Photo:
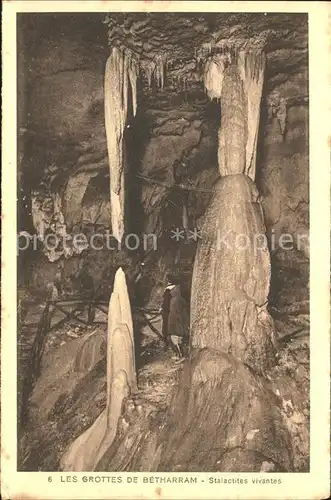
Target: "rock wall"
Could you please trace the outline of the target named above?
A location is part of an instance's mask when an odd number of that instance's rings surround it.
[[[272,117],[265,129],[261,161],[263,166],[259,180],[266,220],[270,234],[272,229],[277,236],[277,241],[281,232],[287,232],[297,235],[306,233],[309,226],[309,200],[308,135],[308,104],[298,104],[289,108],[287,112],[287,128],[283,136],[277,118]],[[309,249],[306,245],[301,248],[305,257],[309,259]]]

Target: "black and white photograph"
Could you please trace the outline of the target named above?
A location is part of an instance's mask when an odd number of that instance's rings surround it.
[[[17,291],[16,340],[16,466],[18,472],[46,472],[55,492],[59,481],[77,482],[89,477],[96,483],[123,482],[118,473],[144,473],[156,498],[171,498],[162,492],[167,487],[214,488],[213,498],[232,484],[231,497],[235,497],[235,484],[263,483],[276,490],[286,473],[311,473],[310,212],[310,115],[309,12],[278,12],[248,11],[208,12],[201,3],[195,12],[160,10],[127,11],[123,1],[121,11],[108,8],[95,12],[16,12],[16,80],[11,83],[16,96],[17,163],[16,274]],[[139,2],[147,5],[173,2]]]

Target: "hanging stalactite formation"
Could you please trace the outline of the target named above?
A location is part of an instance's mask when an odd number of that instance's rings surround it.
[[[146,76],[148,87],[151,88],[154,81],[157,88],[163,91],[166,77],[166,69],[168,60],[166,53],[161,53],[156,55],[153,59],[140,59],[140,68],[142,73]]]
[[[232,100],[222,100],[224,78],[227,73],[229,86],[233,85],[237,87],[237,97],[233,106],[232,115],[226,114],[227,119],[231,119],[239,125],[234,127],[234,133],[231,138],[234,144],[235,149],[239,154],[240,158],[239,165],[235,154],[230,154],[232,164],[230,168],[224,156],[224,149],[228,149],[224,143],[224,136],[227,126],[221,126],[219,134],[219,163],[221,175],[244,173],[255,180],[257,141],[259,126],[260,109],[264,77],[265,63],[265,54],[259,50],[242,50],[238,51],[230,47],[224,47],[219,52],[211,56],[207,61],[204,72],[204,84],[209,98],[220,100],[224,106],[231,105]],[[242,146],[238,145],[245,140],[245,152],[241,151]],[[243,111],[245,120],[239,117]],[[212,48],[208,47],[209,52],[212,53]],[[240,166],[244,161],[244,169]],[[231,71],[232,77],[228,76]]]
[[[204,83],[209,99],[220,99],[222,92],[222,86],[224,74],[225,70],[232,60],[230,52],[218,54],[207,60],[205,68],[204,77]]]
[[[116,47],[114,46],[106,64],[105,75],[105,123],[110,173],[110,190],[111,210],[112,232],[118,241],[121,241],[124,231],[124,175],[123,152],[123,138],[128,112],[128,103],[129,81],[132,95],[132,105],[134,115],[137,109],[137,91],[138,63],[131,51]]]
[[[251,52],[240,51],[238,54],[238,67],[247,97],[247,108],[248,130],[248,134],[246,146],[246,166],[245,173],[250,176],[253,181],[255,180],[257,144],[260,116],[260,112],[266,60],[264,52],[260,51],[249,51]]]
[[[113,47],[106,64],[105,75],[105,123],[110,173],[110,190],[112,234],[120,242],[125,230],[124,216],[125,206],[124,165],[123,158],[123,147],[124,131],[128,115],[128,98],[130,90],[132,97],[132,110],[135,117],[137,110],[137,79],[141,67],[146,76],[150,88],[154,79],[158,88],[162,90],[164,86],[167,59],[165,54],[158,54],[154,60],[139,62],[138,56],[129,49],[122,47]]]

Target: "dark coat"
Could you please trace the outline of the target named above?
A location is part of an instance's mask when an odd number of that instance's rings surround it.
[[[164,294],[162,310],[163,318],[163,325],[162,332],[165,339],[169,338],[169,336],[174,335],[181,337],[188,337],[189,322],[189,318],[187,305],[185,299],[182,297],[179,285],[175,285],[175,287],[171,289],[166,289]]]

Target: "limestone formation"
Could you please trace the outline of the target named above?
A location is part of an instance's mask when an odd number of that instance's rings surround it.
[[[98,462],[102,457],[105,451],[111,444],[116,434],[118,420],[121,414],[123,399],[129,395],[130,393],[125,372],[120,370],[117,374],[113,381],[111,393],[113,402],[112,409],[114,410],[109,421],[106,408],[91,426],[72,443],[61,459],[60,466],[63,471],[93,471]]]
[[[192,282],[191,313],[191,347],[208,347],[222,350],[234,355],[259,371],[263,370],[273,358],[273,327],[272,320],[266,309],[270,282],[270,261],[265,232],[262,210],[259,202],[257,189],[249,177],[244,175],[235,175],[222,177],[215,187],[215,192],[204,218],[202,229],[202,239],[199,243],[195,260]]]
[[[217,98],[221,102],[221,125],[219,133],[219,167],[221,175],[244,173],[255,180],[257,140],[259,127],[260,112],[265,66],[265,55],[261,50],[237,51],[230,46],[210,58],[205,65],[204,82],[208,94],[211,99]],[[231,149],[228,145],[227,141],[231,141]]]
[[[111,338],[111,345],[108,352],[107,371],[111,381],[108,385],[109,389],[108,400],[108,416],[109,422],[113,417],[113,406],[116,402],[113,398],[112,392],[113,388],[113,380],[115,380],[119,372],[125,372],[128,385],[131,392],[135,392],[137,387],[134,357],[134,348],[129,330],[126,324],[118,326],[113,332]]]
[[[102,358],[103,356],[102,350],[105,343],[105,337],[99,331],[94,331],[88,335],[82,344],[79,348],[76,356],[74,368],[76,372],[85,373],[89,372]]]
[[[68,226],[72,226],[76,223],[80,221],[82,209],[81,210],[83,198],[91,178],[96,176],[98,172],[81,172],[76,175],[69,177],[66,187],[64,195],[64,206],[66,217],[66,221]]]
[[[220,98],[222,115],[219,136],[218,160],[221,178],[216,185],[214,194],[204,217],[202,228],[202,239],[198,245],[193,272],[191,304],[191,347],[219,349],[231,354],[262,373],[272,364],[275,346],[273,321],[267,310],[270,279],[270,259],[262,210],[257,189],[253,182],[255,178],[256,148],[265,61],[264,55],[260,52],[228,52],[214,56],[205,69],[205,84],[209,96]]]
[[[185,366],[165,424],[159,432],[155,447],[158,452],[151,457],[151,470],[185,472],[207,471],[212,472],[259,472],[264,460],[273,464],[276,471],[292,471],[293,463],[290,435],[284,424],[280,406],[272,392],[263,385],[260,378],[233,357],[216,350],[207,348],[191,350],[190,361]],[[279,446],[274,446],[274,435],[277,435]]]
[[[105,126],[106,130],[110,175],[110,192],[111,210],[112,232],[118,241],[121,241],[124,231],[124,211],[125,207],[124,190],[124,178],[123,147],[123,135],[128,113],[128,101],[129,81],[132,93],[133,109],[135,115],[137,106],[136,95],[136,83],[138,72],[138,68],[137,63],[131,52],[122,50],[114,46],[106,64],[105,75]]]
[[[133,326],[130,302],[127,287],[125,275],[121,267],[116,271],[114,286],[109,303],[108,326],[107,355],[107,377],[110,381],[115,374],[113,370],[113,361],[117,356],[116,347],[123,355],[119,356],[124,370],[128,365],[128,360],[130,360],[131,366],[127,375],[129,384],[133,392],[136,390],[136,371],[135,366],[134,343]],[[108,404],[110,401],[110,385],[108,385]],[[120,330],[124,331],[123,336],[123,340],[120,339]],[[123,347],[122,342],[124,343],[126,351],[122,351]]]
[[[69,257],[75,253],[79,253],[80,249],[67,244],[63,244],[64,241],[68,242],[70,238],[68,234],[64,215],[61,197],[59,193],[54,193],[49,190],[40,190],[35,191],[32,195],[32,220],[39,239],[43,245],[43,251],[51,263],[57,260],[62,256]]]
[[[111,445],[116,434],[118,421],[122,411],[122,404],[124,399],[137,390],[133,333],[133,326],[130,305],[124,271],[120,267],[115,275],[114,288],[110,300],[109,307],[107,349],[107,400],[106,407],[93,424],[71,444],[61,459],[61,469],[68,471],[84,471],[93,470]],[[80,355],[77,364],[79,369],[86,368],[85,364],[90,363],[93,356],[93,351],[89,357],[85,356],[85,360]],[[90,336],[80,350],[89,348],[95,349],[94,342],[91,346]]]
[[[245,94],[243,83],[241,79],[238,67],[236,65],[232,65],[224,72],[222,91],[220,99],[221,109],[221,123],[218,135],[219,144],[218,151],[218,162],[221,175],[226,176],[226,175],[243,174],[246,168],[246,145],[248,134],[247,105],[247,98]]]

